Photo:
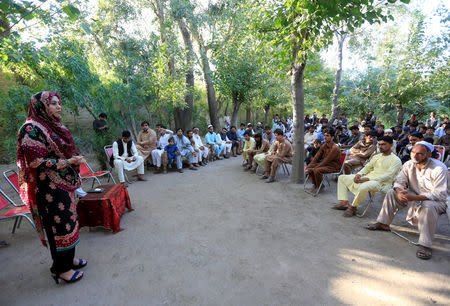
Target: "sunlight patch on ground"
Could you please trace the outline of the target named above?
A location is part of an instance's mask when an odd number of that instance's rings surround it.
[[[433,303],[450,305],[450,285],[448,281],[448,275],[431,272],[422,272],[405,268],[405,261],[408,258],[392,258],[359,250],[347,249],[341,249],[337,256],[337,260],[342,270],[338,274],[339,276],[335,277],[330,280],[330,290],[332,295],[343,303],[355,305],[368,304],[409,304],[416,304]]]

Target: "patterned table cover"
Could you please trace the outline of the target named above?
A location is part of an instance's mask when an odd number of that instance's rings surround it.
[[[100,193],[89,193],[84,197],[80,199],[77,206],[77,210],[80,228],[84,226],[94,227],[101,226],[112,230],[114,234],[122,230],[120,227],[120,219],[126,207],[129,211],[133,211],[127,189],[123,184],[117,184],[115,185],[105,185],[97,186],[97,188],[104,188],[104,191]]]

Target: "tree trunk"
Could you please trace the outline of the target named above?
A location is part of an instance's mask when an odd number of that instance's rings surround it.
[[[220,128],[220,124],[218,114],[218,109],[216,97],[215,90],[212,77],[212,73],[207,55],[207,49],[204,43],[203,38],[200,33],[195,34],[199,47],[200,57],[201,63],[207,95],[208,106],[209,110],[210,122],[214,127],[215,132],[218,132]]]
[[[346,34],[339,34],[338,32],[334,32],[338,42],[338,65],[336,73],[335,85],[333,91],[332,108],[331,113],[331,117],[329,123],[331,125],[333,124],[334,120],[338,118],[340,113],[340,107],[338,102],[339,96],[340,86],[342,71],[343,46],[344,42],[346,38]]]
[[[250,107],[246,107],[246,124],[252,122],[251,119],[251,109]]]
[[[397,102],[396,106],[397,116],[397,125],[403,126],[404,116],[405,110],[402,105],[401,102]]]
[[[294,135],[293,140],[293,144],[294,154],[292,164],[291,182],[297,184],[305,183],[304,182],[305,175],[304,170],[304,124],[303,117],[304,119],[304,97],[303,78],[303,74],[306,64],[306,59],[301,63],[293,62],[291,69],[291,91],[293,106]]]
[[[265,107],[264,105],[264,113],[265,111],[264,120],[264,125],[268,125],[268,118],[269,114],[270,106],[266,105]]]
[[[160,26],[161,39],[162,43],[167,43],[167,37],[166,33],[167,31],[163,4],[162,4],[161,0],[155,0],[156,14],[158,18]],[[171,75],[175,76],[175,64],[174,57],[172,53],[169,53],[169,58],[168,67],[171,74]],[[170,48],[167,48],[169,51],[170,52]]]
[[[237,116],[240,108],[241,102],[239,99],[237,94],[233,92],[232,96],[233,108],[231,120],[231,125],[233,126],[237,126]]]
[[[183,108],[179,107],[175,108],[174,116],[176,128],[181,128],[185,131],[192,128],[192,116],[194,97],[194,82],[193,53],[193,48],[190,34],[188,30],[184,21],[181,18],[178,23],[185,44],[186,56],[186,64],[187,68],[186,77],[186,84],[185,105]]]

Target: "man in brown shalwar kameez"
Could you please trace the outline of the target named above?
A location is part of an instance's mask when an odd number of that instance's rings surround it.
[[[439,216],[446,211],[450,187],[448,178],[447,167],[440,161],[431,157],[431,153],[434,149],[433,145],[423,141],[415,144],[411,152],[411,159],[405,163],[397,177],[393,187],[386,195],[376,223],[367,225],[367,229],[372,230],[380,230],[389,231],[391,223],[397,211],[408,206],[408,212],[406,220],[413,225],[417,225],[420,233],[416,255],[419,259],[429,259],[432,255],[431,245]]]
[[[151,156],[151,152],[157,147],[157,137],[155,131],[149,128],[149,124],[147,121],[143,121],[141,125],[142,130],[139,133],[137,139],[136,147],[138,151],[138,154],[144,158],[144,163],[145,165],[147,161],[150,156]]]
[[[266,183],[271,183],[275,181],[275,176],[278,168],[281,163],[286,163],[292,161],[293,151],[292,145],[290,143],[285,137],[283,131],[280,129],[276,129],[274,132],[276,139],[271,155],[267,155],[264,164],[264,174],[260,179],[269,179]]]
[[[310,190],[313,194],[317,193],[320,186],[323,178],[323,174],[330,173],[339,172],[341,165],[341,159],[340,148],[332,141],[334,134],[334,130],[330,128],[326,128],[323,132],[324,138],[324,143],[323,143],[311,162],[307,166],[305,170],[309,177],[313,185],[312,189]]]

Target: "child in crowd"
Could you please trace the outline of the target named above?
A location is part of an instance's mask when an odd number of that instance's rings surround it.
[[[177,146],[175,145],[175,141],[173,137],[171,137],[168,139],[168,143],[170,143],[164,147],[164,151],[168,152],[167,153],[168,161],[168,165],[170,168],[172,164],[175,159],[176,159],[177,155],[176,153],[178,150]]]

